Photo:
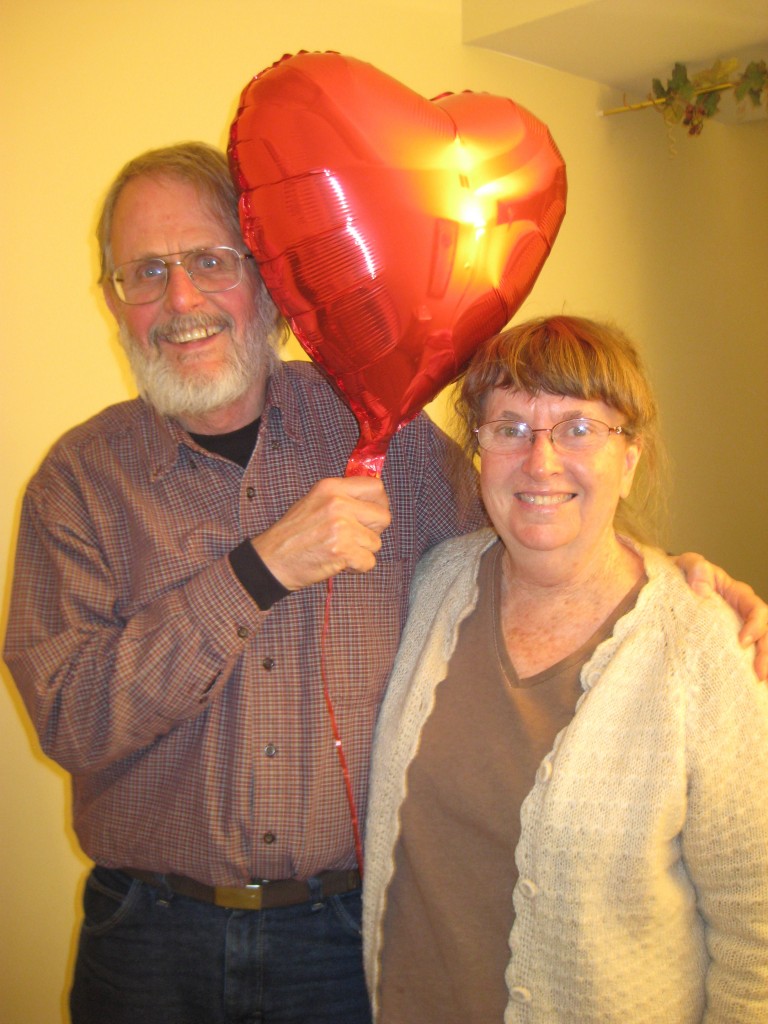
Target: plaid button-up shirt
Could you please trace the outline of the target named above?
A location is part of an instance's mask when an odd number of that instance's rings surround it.
[[[349,809],[323,696],[320,639],[327,594],[325,582],[291,594],[263,612],[236,578],[227,555],[245,539],[266,530],[321,477],[342,475],[358,434],[355,418],[310,363],[283,364],[270,381],[256,448],[246,468],[199,448],[179,426],[136,400],[113,406],[70,432],[57,443],[29,485],[24,501],[5,654],[46,753],[72,773],[75,828],[84,851],[100,864],[182,874],[213,885],[243,885],[253,878],[307,877],[322,870],[352,867],[356,861]],[[383,476],[393,514],[375,569],[365,574],[344,573],[335,578],[330,603],[330,628],[323,656],[360,820],[364,822],[372,730],[406,613],[409,581],[418,558],[436,542],[479,525],[478,508],[458,509],[449,472],[451,443],[423,415],[399,432],[390,445]]]

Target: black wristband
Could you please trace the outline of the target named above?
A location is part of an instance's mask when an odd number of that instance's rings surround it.
[[[239,581],[261,610],[267,610],[278,601],[291,593],[272,574],[254,548],[250,540],[245,540],[229,554],[230,563]]]

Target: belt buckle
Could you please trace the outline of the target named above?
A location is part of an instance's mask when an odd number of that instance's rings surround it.
[[[262,904],[265,881],[261,880],[242,887],[216,887],[214,891],[215,905],[223,907],[256,910],[262,909]]]

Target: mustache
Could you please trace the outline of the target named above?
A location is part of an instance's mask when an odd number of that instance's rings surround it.
[[[226,313],[213,314],[200,311],[194,314],[184,315],[176,315],[161,323],[153,325],[148,332],[149,341],[155,346],[161,338],[174,333],[209,327],[234,329],[235,325],[234,319]]]

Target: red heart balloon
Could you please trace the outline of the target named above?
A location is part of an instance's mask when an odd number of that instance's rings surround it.
[[[302,53],[285,57],[256,76],[244,90],[230,134],[229,159],[240,196],[240,225],[272,296],[308,355],[322,367],[355,413],[361,436],[346,473],[379,473],[392,435],[458,374],[478,345],[509,322],[532,287],[556,237],[565,209],[566,183],[564,163],[545,125],[509,99],[478,93],[447,94],[429,101],[367,63],[334,53]]]

